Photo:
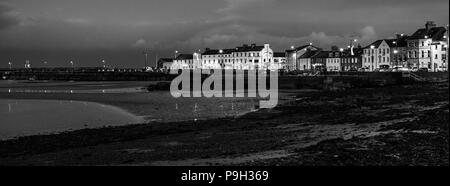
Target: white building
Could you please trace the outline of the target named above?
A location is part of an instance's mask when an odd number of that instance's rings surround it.
[[[274,52],[273,56],[273,60],[274,62],[272,67],[269,68],[271,69],[281,69],[286,70],[287,66],[286,68],[286,53],[282,52]]]
[[[425,68],[431,71],[442,71],[447,70],[448,61],[447,57],[448,37],[448,33],[446,27],[436,27],[433,21],[428,21],[425,26],[425,28],[418,29],[412,36],[408,38],[407,42],[408,50],[408,66],[416,69]]]
[[[184,69],[193,69],[194,65],[193,54],[180,54],[174,59],[172,64],[171,71],[175,70]]]
[[[336,72],[341,71],[341,52],[337,51],[330,51],[329,54],[328,58],[326,58],[326,65],[327,71],[331,71]]]
[[[245,45],[231,49],[211,49],[207,48],[201,57],[202,65],[201,69],[239,69],[246,70],[267,69],[274,68],[278,65],[274,65],[274,53],[269,44],[264,44],[264,46],[258,46],[253,44],[251,45]]]
[[[390,60],[391,52],[390,46],[388,43],[389,41],[382,39],[384,40],[378,40],[368,46],[364,48],[362,68],[366,70],[367,71],[373,71],[379,69],[383,69],[392,67],[391,66],[391,58]]]

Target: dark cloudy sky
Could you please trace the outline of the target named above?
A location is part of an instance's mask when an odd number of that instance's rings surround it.
[[[110,65],[121,67],[137,67],[143,64],[142,48],[147,48],[151,50],[150,60],[154,61],[155,57],[172,57],[175,50],[192,53],[195,49],[230,47],[247,43],[270,43],[276,51],[282,51],[293,45],[301,45],[311,42],[320,47],[328,48],[332,45],[344,46],[352,38],[358,38],[363,45],[378,38],[390,37],[396,32],[410,34],[423,25],[426,20],[434,20],[441,26],[449,23],[449,0],[0,0],[0,68],[7,67],[8,61],[12,61],[15,66],[21,66],[27,58],[37,67],[45,60],[52,66],[68,66],[70,60],[74,60],[77,66],[100,66],[101,59],[105,59]]]

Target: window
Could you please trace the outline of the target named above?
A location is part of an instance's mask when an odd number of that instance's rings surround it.
[[[435,55],[435,59],[438,59],[438,55],[436,53]]]

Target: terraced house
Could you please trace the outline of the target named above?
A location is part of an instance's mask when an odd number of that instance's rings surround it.
[[[301,56],[309,51],[316,51],[321,49],[317,47],[316,47],[311,44],[309,45],[305,45],[297,47],[292,46],[290,50],[286,50],[286,66],[288,71],[298,70],[305,69],[305,64],[300,65],[299,62],[301,61],[299,60]]]
[[[201,69],[240,69],[245,70],[268,69],[277,69],[278,67],[274,59],[274,53],[269,44],[265,44],[262,46],[257,46],[256,44],[248,45],[244,44],[244,45],[237,47],[233,49],[211,49],[207,48],[204,53],[201,54],[202,65]],[[284,60],[277,56],[277,60]]]
[[[353,49],[353,52],[349,49],[343,51],[341,57],[341,71],[359,71],[362,67],[362,61],[363,49],[359,47]]]
[[[431,71],[442,71],[447,70],[448,62],[447,56],[448,38],[448,28],[442,27],[436,27],[436,23],[429,21],[425,24],[425,28],[418,29],[412,36],[408,38],[407,42],[408,50],[408,67],[419,69],[421,68],[430,70]]]
[[[391,51],[389,43],[389,40],[381,39],[383,40],[378,40],[365,47],[363,51],[363,66],[362,68],[366,71],[375,71],[381,69],[387,69],[391,67]]]

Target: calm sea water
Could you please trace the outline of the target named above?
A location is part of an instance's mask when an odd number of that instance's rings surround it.
[[[110,126],[123,125],[143,122],[143,119],[116,107],[91,102],[71,101],[37,100],[14,100],[0,99],[0,139],[6,139],[14,137],[30,135],[50,133],[87,128],[95,128],[105,126]]]

